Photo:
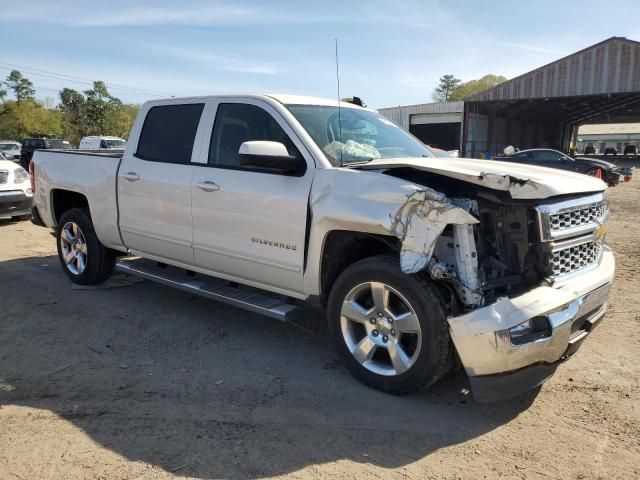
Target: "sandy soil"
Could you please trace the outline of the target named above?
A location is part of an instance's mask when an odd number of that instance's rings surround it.
[[[286,478],[481,479],[485,478],[560,479],[640,478],[640,298],[639,294],[640,180],[611,189],[613,206],[608,241],[617,254],[618,270],[610,311],[601,326],[540,391],[512,401],[480,406],[469,397],[463,375],[452,375],[427,392],[398,398],[368,389],[351,378],[332,353],[320,320],[312,332],[146,282],[107,290],[73,290],[54,257],[54,241],[47,231],[25,222],[0,222],[0,479],[146,478]],[[313,325],[318,315],[309,311],[306,324]]]

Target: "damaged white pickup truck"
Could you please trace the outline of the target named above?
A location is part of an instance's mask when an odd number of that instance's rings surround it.
[[[141,109],[123,154],[70,151],[36,151],[32,164],[35,222],[55,230],[61,266],[74,283],[91,284],[104,281],[116,269],[283,320],[291,318],[301,300],[327,308],[327,326],[348,369],[365,384],[392,393],[406,393],[434,383],[457,361],[465,368],[475,397],[485,401],[511,396],[540,385],[563,359],[570,357],[604,314],[614,273],[614,256],[603,243],[608,213],[606,185],[598,179],[560,170],[491,161],[435,158],[430,150],[400,128],[375,113],[348,103],[305,97],[256,95],[172,99],[147,102]]]

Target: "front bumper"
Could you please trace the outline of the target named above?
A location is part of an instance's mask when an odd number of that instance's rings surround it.
[[[33,197],[20,190],[10,190],[8,191],[0,191],[0,218],[8,218],[16,216],[26,215],[31,213],[31,207],[33,203]]]
[[[605,247],[599,267],[574,278],[557,288],[542,286],[515,298],[502,298],[495,303],[461,316],[449,319],[451,336],[469,379],[475,398],[481,401],[490,401],[517,395],[539,385],[552,375],[557,363],[574,353],[593,328],[604,315],[615,270],[615,261],[610,250]],[[534,317],[546,317],[550,328],[549,334],[543,338],[535,338],[528,342],[514,344],[509,330]]]

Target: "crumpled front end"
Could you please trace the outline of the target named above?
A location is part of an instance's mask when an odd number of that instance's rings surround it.
[[[310,199],[310,209],[313,220],[309,237],[309,258],[321,258],[325,239],[329,232],[342,230],[396,238],[399,244],[399,259],[402,271],[408,274],[416,273],[433,265],[433,253],[444,231],[455,226],[470,226],[478,223],[478,217],[472,212],[469,204],[461,203],[434,189],[412,182],[375,172],[341,169],[327,169],[316,171]],[[305,275],[305,291],[320,292],[320,272],[311,264]]]
[[[401,242],[400,261],[403,273],[415,273],[425,268],[432,257],[436,242],[448,225],[466,225],[478,223],[478,220],[467,211],[446,198],[443,194],[430,189],[416,191],[407,195],[406,200],[397,210],[394,216],[391,229]]]
[[[608,213],[606,192],[566,195],[560,198],[535,198],[534,191],[543,189],[539,184],[506,176],[483,174],[476,184],[419,169],[399,168],[380,171],[329,170],[317,172],[310,200],[313,221],[309,247],[312,258],[321,258],[323,240],[329,231],[342,230],[395,238],[402,272],[409,274],[423,273],[443,286],[442,292],[449,292],[450,333],[460,359],[470,379],[474,394],[480,400],[493,400],[514,395],[536,386],[550,376],[558,362],[572,354],[604,314],[615,267],[613,256],[603,243]],[[305,279],[320,277],[319,272],[312,272]],[[313,287],[320,291],[319,281]]]
[[[598,324],[604,315],[615,270],[615,263],[612,252],[605,248],[602,260],[596,269],[573,279],[559,288],[541,286],[515,298],[503,298],[492,304],[449,320],[451,335],[462,363],[469,378],[474,396],[478,401],[491,401],[515,396],[538,386],[551,376],[559,362],[571,356]]]
[[[604,315],[615,270],[615,261],[612,253],[603,243],[608,215],[608,206],[605,192],[576,198],[534,205],[529,208],[527,237],[529,244],[526,255],[544,277],[538,284],[516,294],[500,296],[485,306],[467,311],[462,315],[449,319],[451,336],[469,379],[475,397],[482,401],[490,401],[517,395],[539,385],[552,375],[558,363],[572,355]],[[492,282],[483,281],[482,285],[484,293]],[[514,223],[508,223],[502,227],[517,227]],[[482,267],[480,275],[487,275]],[[487,264],[481,260],[481,267]],[[499,284],[499,277],[493,284]]]

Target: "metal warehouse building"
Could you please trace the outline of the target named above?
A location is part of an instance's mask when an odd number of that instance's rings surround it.
[[[623,37],[613,37],[604,41],[467,98],[463,101],[382,108],[379,113],[413,134],[425,143],[447,150],[459,149],[462,155],[470,157],[482,157],[489,153],[500,153],[508,145],[524,148],[548,147],[566,151],[575,151],[579,125],[592,123],[640,122],[640,43]]]

